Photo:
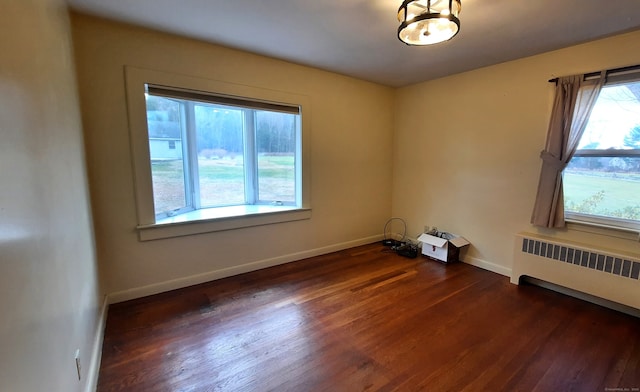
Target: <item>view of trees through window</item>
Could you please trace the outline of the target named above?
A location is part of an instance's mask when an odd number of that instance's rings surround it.
[[[580,142],[577,153],[572,159],[563,174],[565,201],[565,211],[619,219],[640,220],[640,81],[606,86],[602,89]]]
[[[171,215],[183,209],[205,208],[232,205],[264,203],[290,204],[296,202],[295,178],[298,114],[246,108],[157,96],[147,94],[147,116],[155,212]],[[174,149],[169,148],[170,143],[174,145]]]

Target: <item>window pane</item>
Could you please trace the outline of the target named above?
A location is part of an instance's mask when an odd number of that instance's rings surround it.
[[[218,105],[197,103],[195,107],[195,123],[197,142],[197,157],[199,176],[200,202],[202,208],[239,204],[245,204],[244,166],[243,151],[243,111],[235,108]]]
[[[602,89],[595,105],[584,133],[577,149],[604,149],[615,148],[619,149],[640,148],[640,134],[634,140],[630,139],[630,134],[634,128],[640,127],[640,81],[618,85],[606,86]],[[640,133],[640,129],[635,132]]]
[[[640,157],[574,157],[564,172],[563,179],[565,195],[565,211],[623,219],[640,220]]]
[[[155,96],[147,95],[146,100],[149,143],[154,200],[155,215],[164,213],[171,215],[173,211],[186,207],[185,184],[182,138],[182,119],[183,115],[182,106],[179,101]]]
[[[297,128],[297,115],[284,113],[264,111],[256,111],[256,140],[258,155],[258,199],[263,202],[281,202],[285,204],[295,203],[296,198],[295,191]]]
[[[596,218],[609,218],[635,220],[640,220],[640,156],[621,155],[620,150],[640,149],[640,81],[605,86],[601,91],[577,150],[597,150],[586,152],[587,156],[575,156],[563,173],[565,212],[590,215]],[[617,225],[614,220],[609,224]]]

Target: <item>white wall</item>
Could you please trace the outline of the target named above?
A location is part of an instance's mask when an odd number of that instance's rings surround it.
[[[114,294],[115,301],[130,298],[213,278],[377,240],[391,211],[391,163],[393,91],[389,88],[339,75],[193,40],[111,22],[79,14],[72,14],[72,21],[85,133],[98,252],[104,274],[107,292]],[[308,220],[139,243],[136,231],[136,216],[123,69],[126,65],[308,96],[311,107],[311,155],[303,159],[311,159],[311,196],[312,218]]]
[[[72,56],[69,22],[65,4],[60,0],[11,0],[0,3],[0,185],[0,368],[0,390],[9,392],[62,391],[68,392],[86,390],[91,360],[99,333],[101,300],[99,290],[83,150],[80,118]],[[78,347],[84,371],[82,381],[77,380],[74,356]]]
[[[511,267],[514,234],[525,229],[555,237],[567,238],[640,254],[640,244],[634,241],[610,237],[619,233],[603,231],[604,235],[587,233],[574,230],[541,230],[531,227],[529,223],[535,197],[541,163],[539,155],[544,146],[554,90],[553,85],[547,81],[554,77],[638,64],[640,60],[640,32],[635,32],[476,70],[400,89],[396,91],[395,112],[393,194],[393,214],[407,218],[412,236],[418,234],[428,225],[463,235],[472,243],[465,260],[507,275]]]

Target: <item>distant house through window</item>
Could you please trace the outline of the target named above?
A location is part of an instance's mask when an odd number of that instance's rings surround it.
[[[300,130],[299,107],[288,106],[206,95],[190,91],[172,90],[149,85],[146,100],[152,169],[154,204],[157,219],[199,209],[239,205],[295,205],[298,200],[296,182],[300,182],[296,166],[300,160],[299,148]],[[175,159],[169,159],[159,151],[153,149],[153,141],[162,136],[167,136],[178,140],[183,147],[183,154],[174,154]],[[175,147],[175,140],[170,140],[168,148]]]
[[[148,240],[306,219],[310,219],[308,162],[309,150],[308,121],[303,119],[303,109],[309,111],[309,99],[304,96],[217,81],[130,67],[126,67],[127,95],[140,240]]]

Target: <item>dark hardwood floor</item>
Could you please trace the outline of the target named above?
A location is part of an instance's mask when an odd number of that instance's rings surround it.
[[[100,371],[98,391],[512,391],[638,391],[640,387],[640,319],[533,286],[515,286],[505,277],[461,263],[446,266],[424,258],[408,259],[384,251],[382,246],[373,244],[111,306],[109,310]]]

